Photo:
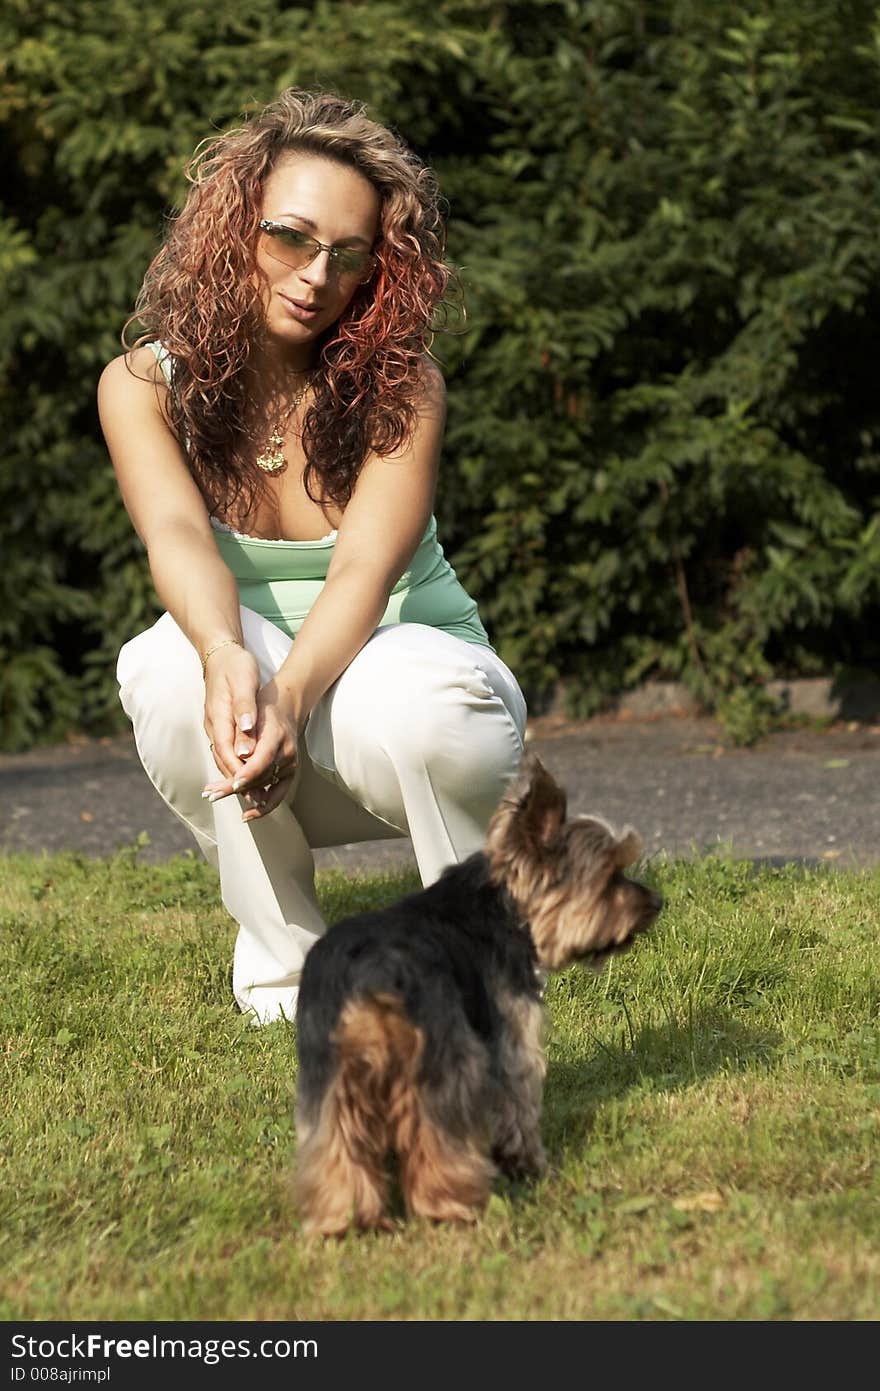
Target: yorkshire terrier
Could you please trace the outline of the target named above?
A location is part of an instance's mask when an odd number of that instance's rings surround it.
[[[578,961],[596,969],[650,926],[663,905],[658,893],[622,873],[641,853],[641,841],[629,827],[619,837],[601,820],[585,816],[566,822],[566,796],[537,758],[528,754],[489,823],[484,850],[447,869],[434,884],[383,910],[352,916],[334,925],[310,950],[303,969],[296,1017],[298,1153],[293,1193],[306,1233],[332,1235],[356,1228],[388,1227],[389,1168],[395,1162],[406,1213],[437,1220],[473,1221],[486,1203],[496,1171],[512,1177],[538,1176],[546,1164],[540,1129],[545,1062],[542,982],[546,974]]]

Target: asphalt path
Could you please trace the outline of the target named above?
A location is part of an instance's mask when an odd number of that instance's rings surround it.
[[[599,719],[577,723],[546,715],[529,724],[529,743],[567,791],[571,814],[596,812],[620,829],[628,823],[641,833],[648,856],[692,857],[723,846],[735,856],[773,864],[795,861],[845,867],[880,864],[880,723],[852,723],[777,732],[749,748],[730,748],[712,720],[676,717],[647,720]],[[74,851],[95,859],[139,842],[138,858],[156,863],[191,849],[194,843],[146,779],[129,735],[109,739],[81,740],[19,754],[0,755],[0,853]],[[392,840],[318,850],[317,865],[364,869],[415,864],[409,840]]]

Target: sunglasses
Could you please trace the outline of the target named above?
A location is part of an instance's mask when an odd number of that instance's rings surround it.
[[[305,268],[323,251],[327,251],[331,265],[340,277],[354,277],[365,282],[371,276],[377,259],[368,251],[325,244],[295,228],[263,218],[258,225],[271,243],[270,255],[284,264],[295,269]]]

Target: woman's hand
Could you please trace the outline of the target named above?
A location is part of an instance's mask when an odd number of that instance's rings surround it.
[[[259,670],[255,658],[241,645],[230,642],[219,647],[210,654],[205,664],[205,682],[206,688],[204,725],[216,765],[225,778],[231,781],[242,772],[245,760],[252,754],[256,742],[254,734],[257,716],[257,697],[259,686]]]
[[[243,821],[255,820],[267,815],[283,802],[289,794],[297,764],[298,734],[297,720],[274,679],[255,691],[249,709],[242,686],[235,686],[224,664],[223,672],[212,675],[206,707],[206,729],[208,725],[208,703],[221,714],[221,722],[228,737],[223,741],[215,739],[214,757],[224,777],[205,786],[203,795],[213,802],[236,792],[245,802]],[[256,712],[249,729],[241,723],[247,724],[253,708]]]

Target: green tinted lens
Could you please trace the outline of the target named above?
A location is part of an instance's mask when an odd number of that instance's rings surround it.
[[[292,254],[288,257],[300,266],[314,258],[319,249],[319,245],[316,241],[297,229],[277,224],[272,224],[272,230],[269,235],[284,247],[287,252]]]
[[[348,274],[360,274],[365,272],[371,260],[369,253],[352,249],[338,248],[332,248],[331,256],[339,271]]]

